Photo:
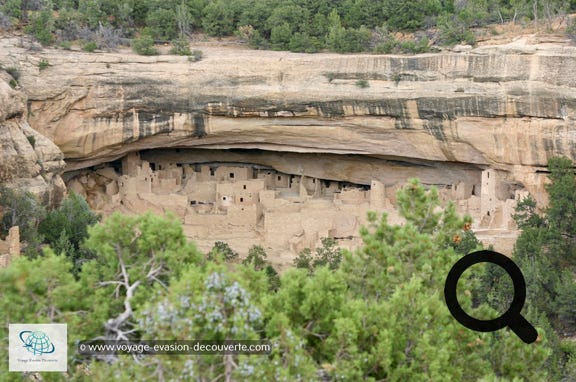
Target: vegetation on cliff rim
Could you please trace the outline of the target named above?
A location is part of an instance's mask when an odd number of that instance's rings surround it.
[[[0,27],[6,28],[22,25],[44,45],[74,41],[93,42],[100,49],[113,48],[126,39],[148,34],[157,41],[174,41],[176,50],[182,44],[177,41],[196,31],[219,37],[236,35],[248,42],[253,48],[314,52],[325,49],[341,52],[374,51],[384,53],[403,52],[416,53],[428,50],[431,40],[438,44],[474,43],[475,37],[471,29],[493,23],[512,22],[526,24],[532,20],[551,30],[556,19],[576,10],[576,1],[549,0],[531,1],[501,0],[468,1],[438,0],[377,0],[373,1],[359,0],[330,1],[326,0],[303,1],[259,0],[148,0],[144,1],[122,0],[118,1],[106,0],[41,0],[37,1],[11,0],[0,2]],[[397,32],[415,32],[413,40],[397,40]]]

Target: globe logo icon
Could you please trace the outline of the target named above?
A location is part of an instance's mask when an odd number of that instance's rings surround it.
[[[21,331],[19,336],[25,347],[28,351],[35,355],[49,354],[54,352],[55,348],[46,333],[39,331]]]

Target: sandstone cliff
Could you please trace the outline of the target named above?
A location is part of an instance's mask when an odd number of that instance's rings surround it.
[[[43,202],[47,204],[56,203],[60,200],[65,191],[65,185],[60,175],[64,169],[65,164],[63,160],[64,155],[53,142],[30,127],[25,117],[27,99],[24,92],[12,89],[9,85],[9,81],[14,79],[9,75],[0,69],[0,184],[8,186],[19,190],[32,192]]]
[[[528,191],[543,203],[546,159],[557,154],[576,159],[575,131],[576,105],[576,47],[547,44],[530,45],[523,39],[508,45],[481,47],[465,51],[407,56],[308,54],[254,51],[239,48],[203,47],[204,57],[199,63],[177,56],[141,57],[126,51],[96,54],[50,49],[34,51],[20,47],[18,38],[0,38],[0,64],[19,68],[21,92],[0,84],[3,107],[0,113],[4,146],[4,179],[15,176],[13,182],[60,186],[59,174],[62,155],[43,136],[53,141],[65,154],[67,177],[76,191],[86,194],[94,207],[131,211],[130,206],[137,204],[160,211],[171,209],[161,201],[182,201],[183,220],[205,212],[187,192],[192,189],[181,176],[166,175],[142,164],[142,178],[119,179],[120,174],[131,177],[122,158],[135,151],[146,161],[159,166],[211,164],[248,164],[270,168],[301,182],[308,178],[340,182],[338,187],[345,190],[347,182],[373,187],[375,181],[385,202],[375,204],[389,211],[396,187],[410,177],[418,177],[425,183],[441,186],[444,198],[456,200],[459,212],[471,214],[485,238],[506,237],[508,250],[515,236],[510,216],[517,199]],[[281,224],[271,227],[274,212],[263,203],[269,189],[253,203],[265,213],[258,213],[245,243],[277,241],[279,229],[287,235],[284,245],[308,245],[327,233],[341,230],[328,220],[322,230],[301,234],[299,226],[288,232]],[[362,221],[363,210],[354,205],[353,212],[354,227]],[[212,229],[191,237],[213,243]],[[233,228],[220,228],[223,238],[231,240]],[[323,191],[319,188],[300,199],[306,201]],[[176,182],[177,188],[164,190],[162,183]],[[162,180],[160,186],[149,185],[152,176]],[[318,216],[305,216],[313,221],[317,227]],[[127,182],[142,184],[131,190]],[[42,59],[50,65],[40,71]],[[278,222],[285,221],[287,215],[278,216]],[[35,136],[35,148],[31,145],[30,136]]]
[[[374,175],[369,166],[375,158],[389,168],[390,184],[420,170],[427,183],[449,184],[473,176],[478,180],[478,170],[490,167],[505,171],[511,183],[520,183],[535,192],[542,181],[537,174],[551,155],[565,155],[576,160],[574,139],[576,95],[576,47],[513,44],[506,46],[477,48],[465,53],[450,52],[412,56],[305,54],[205,48],[202,62],[190,62],[184,57],[171,56],[143,57],[122,53],[93,54],[49,49],[33,53],[17,47],[15,39],[2,39],[0,49],[10,54],[0,59],[4,65],[17,65],[23,72],[21,83],[29,98],[29,122],[34,129],[51,139],[65,153],[69,171],[116,159],[131,151],[154,148],[259,149],[274,153],[345,154],[349,162],[337,163],[329,156],[315,157],[302,163],[282,159],[278,154],[267,157],[260,152],[260,161],[285,162],[282,171],[367,184]],[[39,59],[47,59],[51,66],[40,72],[38,66]]]

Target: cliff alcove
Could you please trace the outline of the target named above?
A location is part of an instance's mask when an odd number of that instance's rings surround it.
[[[460,214],[471,214],[475,221],[474,228],[480,233],[486,230],[509,234],[515,228],[508,217],[517,199],[522,195],[521,186],[506,181],[499,172],[467,164],[443,163],[350,155],[277,152],[255,149],[231,149],[225,150],[178,148],[165,149],[148,149],[131,153],[113,161],[67,172],[64,176],[68,189],[86,197],[92,208],[106,215],[114,211],[129,213],[142,213],[149,211],[160,214],[173,213],[183,224],[185,233],[204,250],[209,250],[215,241],[224,240],[243,255],[253,245],[262,245],[273,257],[274,263],[280,267],[289,265],[292,258],[305,248],[315,247],[325,236],[336,240],[341,247],[355,248],[360,242],[359,227],[366,223],[367,211],[387,212],[390,221],[401,223],[402,219],[395,210],[395,193],[407,178],[420,177],[425,185],[438,187],[442,199],[454,201]],[[511,244],[509,238],[499,243],[508,249]]]
[[[412,177],[420,178],[425,185],[438,185],[444,198],[455,201],[460,212],[472,214],[477,232],[488,241],[505,240],[500,251],[508,253],[516,231],[509,215],[518,199],[529,192],[543,205],[546,161],[557,154],[576,160],[575,128],[576,92],[576,48],[562,44],[538,44],[523,38],[502,46],[482,46],[462,52],[447,51],[409,56],[323,53],[312,55],[203,46],[204,58],[197,63],[177,56],[140,57],[126,51],[93,54],[47,48],[33,51],[22,45],[19,38],[0,38],[1,66],[18,68],[21,75],[16,89],[9,88],[7,73],[0,82],[0,95],[7,107],[0,110],[0,123],[19,133],[0,136],[5,164],[16,163],[1,169],[2,181],[33,186],[32,178],[48,193],[62,189],[59,176],[63,171],[69,188],[86,194],[94,208],[142,211],[148,204],[152,210],[164,211],[170,202],[184,223],[188,234],[206,248],[216,239],[226,240],[241,253],[248,245],[263,243],[281,254],[283,264],[302,247],[315,245],[322,236],[350,238],[350,247],[358,237],[350,233],[362,224],[367,208],[389,212],[392,220],[395,189]],[[288,188],[266,184],[253,193],[255,218],[243,219],[254,227],[246,231],[217,221],[219,214],[205,214],[204,221],[214,220],[214,224],[190,225],[192,214],[208,208],[202,199],[192,197],[197,188],[190,179],[203,179],[203,166],[236,168],[234,181],[213,183],[211,196],[217,205],[218,188],[235,187],[241,172],[248,170],[245,181],[261,181],[259,171],[268,169],[288,179]],[[291,181],[298,182],[298,200],[284,203],[286,193],[273,187],[290,189]],[[141,189],[146,176],[157,179],[160,184]],[[339,186],[342,192],[322,197],[322,190]],[[318,189],[306,185],[314,180],[322,186]],[[335,223],[319,223],[329,215]],[[25,139],[34,134],[36,147]],[[26,150],[26,161],[16,160]],[[39,62],[50,63],[40,71]],[[15,168],[24,169],[14,178]],[[226,208],[226,215],[237,207]]]

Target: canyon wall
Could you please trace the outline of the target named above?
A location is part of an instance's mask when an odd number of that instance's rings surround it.
[[[45,204],[55,204],[59,202],[64,194],[66,189],[61,176],[65,166],[63,153],[52,141],[30,127],[25,117],[27,98],[24,92],[13,89],[9,84],[12,77],[0,69],[0,185],[23,191],[28,191],[34,194]]]
[[[114,53],[90,53],[52,49],[32,50],[22,46],[19,38],[0,38],[0,65],[17,67],[21,73],[18,93],[0,84],[9,105],[0,112],[4,127],[0,141],[13,141],[12,147],[26,147],[27,136],[37,133],[36,148],[27,152],[40,156],[38,145],[45,147],[43,136],[48,137],[64,153],[68,177],[123,158],[130,153],[163,149],[173,163],[250,163],[275,169],[281,173],[369,186],[374,179],[388,188],[402,183],[409,177],[419,177],[425,183],[455,190],[458,184],[466,186],[468,195],[483,198],[481,211],[488,214],[498,201],[500,210],[509,212],[519,192],[531,192],[540,203],[545,203],[546,162],[551,156],[562,155],[576,161],[576,72],[576,47],[547,44],[530,45],[521,39],[509,45],[480,47],[462,52],[449,51],[411,56],[374,55],[300,54],[221,47],[203,47],[204,59],[195,63],[184,57],[164,55],[151,57],[136,56],[127,50]],[[23,165],[11,173],[27,179],[61,171],[59,159],[37,162],[34,170]],[[487,216],[477,216],[478,224],[487,229],[508,227],[509,215],[494,223],[494,215],[486,224],[479,223]],[[489,191],[483,180],[492,173],[499,178]],[[50,63],[41,71],[40,60]]]
[[[18,47],[14,39],[0,41],[0,50],[10,53],[1,59],[4,66],[16,66],[23,72],[21,83],[29,99],[29,122],[34,129],[51,139],[65,154],[69,169],[81,168],[118,158],[131,151],[162,147],[189,147],[219,149],[244,148],[283,152],[354,154],[411,162],[460,163],[484,168],[491,167],[513,173],[542,168],[551,155],[565,155],[576,160],[574,141],[574,123],[576,100],[576,48],[521,45],[476,48],[465,53],[444,53],[403,56],[312,54],[207,48],[201,62],[189,62],[186,57],[168,56],[145,57],[118,53],[94,54],[47,49],[40,52],[30,52]],[[51,65],[41,72],[37,66],[42,58]]]

